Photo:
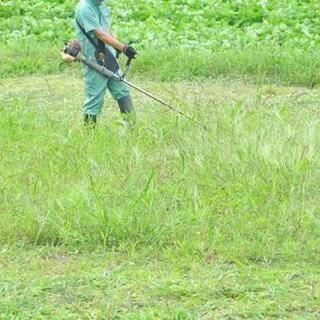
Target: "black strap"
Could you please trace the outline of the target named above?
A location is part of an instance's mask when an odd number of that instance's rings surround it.
[[[101,40],[100,42],[99,38],[97,42],[91,37],[89,33],[86,32],[79,22],[77,18],[76,17],[76,21],[79,28],[96,50],[96,57],[97,61],[99,64],[104,66],[111,71],[115,73],[117,73],[118,72],[120,68],[116,59],[114,56]],[[100,57],[101,52],[102,53],[104,58],[102,60]]]
[[[95,48],[98,52],[100,49],[100,48],[94,39],[89,35],[90,34],[86,32],[79,22],[77,18],[76,17],[76,22],[78,26],[81,31],[86,37],[89,41]]]

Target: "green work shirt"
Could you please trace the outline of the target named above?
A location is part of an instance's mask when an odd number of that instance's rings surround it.
[[[77,6],[76,11],[75,17],[86,32],[90,34],[93,39],[96,39],[95,35],[93,31],[96,29],[102,29],[108,32],[112,31],[111,30],[109,22],[109,11],[105,4],[101,3],[97,0],[80,0]],[[76,31],[77,37],[81,42],[84,46],[83,51],[88,58],[92,58],[94,53],[94,48],[82,32],[76,22]]]

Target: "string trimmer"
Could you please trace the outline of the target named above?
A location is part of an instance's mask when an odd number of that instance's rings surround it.
[[[108,78],[111,78],[123,82],[129,86],[156,101],[165,107],[171,110],[176,112],[192,121],[198,122],[189,115],[175,107],[164,101],[155,96],[147,91],[132,83],[126,80],[125,77],[130,67],[132,61],[133,60],[129,58],[126,63],[125,71],[123,73],[119,72],[120,73],[115,73],[108,69],[104,66],[99,64],[93,60],[86,58],[82,53],[82,48],[81,43],[77,40],[73,40],[67,43],[63,50],[65,54],[67,54],[74,58],[75,60],[80,62],[86,65]]]

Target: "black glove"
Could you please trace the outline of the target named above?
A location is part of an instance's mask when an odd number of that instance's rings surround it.
[[[135,49],[130,45],[125,45],[124,50],[123,48],[123,53],[130,59],[134,59],[137,53]]]

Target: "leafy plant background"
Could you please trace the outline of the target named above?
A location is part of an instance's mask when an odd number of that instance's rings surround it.
[[[123,1],[113,0],[108,0],[107,4],[111,9],[113,26],[119,37],[124,40],[132,40],[144,47],[153,46],[175,46],[195,48],[199,46],[207,48],[224,47],[246,47],[271,44],[275,46],[298,47],[304,50],[312,49],[320,46],[320,2],[316,0],[305,1],[297,0],[231,0],[129,0]],[[74,36],[73,16],[76,0],[69,1],[9,0],[1,0],[0,5],[0,39],[2,43],[6,42],[26,40],[31,41],[57,43]]]

